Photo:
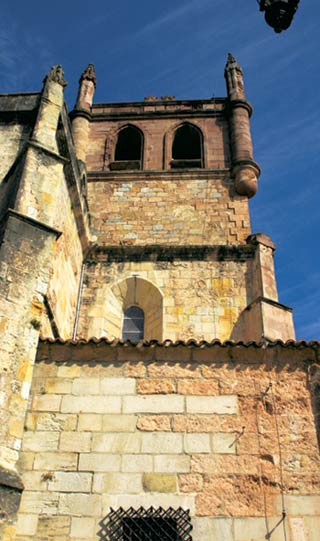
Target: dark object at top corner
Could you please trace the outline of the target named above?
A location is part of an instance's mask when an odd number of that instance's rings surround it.
[[[265,11],[265,19],[268,25],[274,29],[276,33],[280,33],[284,30],[288,29],[298,8],[299,2],[301,0],[258,0],[260,7],[260,11]]]

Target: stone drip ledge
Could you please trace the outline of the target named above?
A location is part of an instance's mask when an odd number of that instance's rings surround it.
[[[81,339],[75,340],[49,339],[41,338],[39,343],[36,361],[74,363],[80,362],[87,363],[105,362],[110,363],[139,362],[196,363],[206,363],[229,366],[233,368],[239,366],[251,367],[264,365],[270,370],[276,368],[280,371],[285,368],[292,370],[305,370],[313,365],[320,365],[320,342],[290,341],[284,343],[280,341],[260,343],[251,342],[247,343],[230,341],[222,343],[217,340],[210,342],[198,342],[194,340],[173,342],[169,340],[160,343],[156,341],[133,344],[128,341],[124,342],[117,340],[110,341],[104,338],[87,340]]]

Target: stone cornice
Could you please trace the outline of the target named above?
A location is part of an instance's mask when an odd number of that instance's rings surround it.
[[[151,261],[155,262],[160,261],[199,261],[246,261],[253,258],[255,251],[255,247],[251,245],[168,245],[160,244],[158,245],[145,245],[141,246],[133,245],[109,246],[94,246],[90,249],[89,256],[86,262],[92,264],[103,261]]]

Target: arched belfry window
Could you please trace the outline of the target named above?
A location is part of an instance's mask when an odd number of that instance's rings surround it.
[[[202,134],[200,130],[191,124],[186,123],[179,127],[175,132],[172,149],[172,155],[171,168],[199,168],[203,167],[203,153]]]
[[[118,137],[115,149],[115,154],[114,161],[110,165],[111,170],[138,170],[142,169],[143,143],[143,134],[139,129],[133,126],[127,126],[119,131]]]
[[[133,342],[137,342],[144,338],[144,311],[140,308],[136,306],[131,306],[125,310],[123,315],[123,319],[122,340],[126,340],[128,339]]]

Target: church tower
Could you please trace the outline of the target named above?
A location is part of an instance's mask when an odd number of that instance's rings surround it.
[[[275,246],[267,234],[251,232],[248,200],[256,194],[260,169],[253,156],[250,128],[251,105],[246,99],[242,70],[230,53],[225,68],[227,97],[202,100],[178,100],[173,96],[150,96],[139,102],[94,104],[96,76],[92,63],[82,73],[74,109],[68,114],[63,94],[66,83],[61,65],[54,66],[45,78],[41,92],[0,95],[0,334],[0,538],[4,541],[215,541],[316,541],[320,528],[319,425],[320,397],[319,342],[296,342],[291,309],[279,303],[273,262]]]
[[[184,340],[191,338],[198,340],[227,339],[255,340],[280,338],[286,340],[294,336],[291,310],[278,302],[273,262],[274,245],[267,235],[251,235],[248,199],[256,193],[260,168],[254,160],[250,130],[251,106],[245,96],[242,70],[230,53],[225,69],[227,97],[204,100],[176,100],[174,96],[148,97],[141,102],[114,104],[91,104],[96,80],[91,66],[81,78],[77,104],[71,114],[73,134],[78,159],[86,166],[88,178],[88,203],[91,222],[92,248],[85,264],[84,277],[76,336],[83,337],[131,338]],[[140,329],[135,336],[126,333],[135,332],[136,324]]]

